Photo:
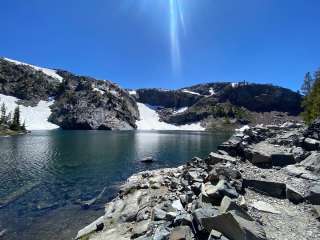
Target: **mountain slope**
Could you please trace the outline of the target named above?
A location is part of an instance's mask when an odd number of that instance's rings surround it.
[[[51,129],[58,126],[64,129],[105,130],[126,130],[130,129],[157,130],[203,130],[213,124],[221,122],[228,122],[244,124],[264,122],[271,123],[276,119],[286,118],[290,115],[295,116],[301,112],[301,95],[288,89],[265,84],[249,84],[245,82],[234,83],[223,82],[200,84],[176,90],[153,89],[141,89],[126,91],[110,81],[102,81],[89,77],[76,75],[66,71],[39,67],[5,58],[0,58],[0,93],[4,102],[8,105],[10,112],[15,105],[21,105],[22,117],[27,122],[27,129]],[[16,97],[13,101],[11,97]]]
[[[2,101],[8,105],[12,106],[12,102],[8,102],[9,97],[16,97],[14,103],[22,105],[21,109],[29,108],[29,111],[37,111],[36,107],[46,102],[46,109],[42,108],[43,112],[41,116],[45,116],[45,123],[49,121],[59,126],[64,129],[85,129],[89,130],[94,129],[132,129],[136,128],[135,122],[139,118],[139,114],[136,102],[127,92],[116,85],[108,81],[99,81],[90,77],[78,76],[65,71],[46,69],[9,59],[0,58],[0,92],[3,96]],[[34,121],[30,123],[31,116],[22,111],[22,118],[29,122],[29,129],[43,129],[43,124]],[[46,125],[49,130],[53,126]]]
[[[283,88],[267,84],[251,84],[244,82],[236,83],[221,82],[215,83],[200,84],[176,90],[148,89],[137,89],[134,95],[138,102],[146,104],[161,106],[158,111],[160,115],[161,120],[168,123],[180,125],[183,124],[188,124],[201,121],[215,121],[222,118],[232,119],[241,123],[246,123],[252,121],[256,123],[257,119],[261,119],[260,115],[264,115],[265,113],[269,113],[271,119],[273,115],[284,113],[283,116],[297,116],[301,111],[301,95],[290,90]]]

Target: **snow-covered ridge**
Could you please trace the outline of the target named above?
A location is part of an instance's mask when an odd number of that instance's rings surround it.
[[[36,66],[21,62],[7,58],[3,58],[6,60],[12,63],[19,65],[25,65],[33,68],[38,71],[42,71],[45,74],[51,77],[57,79],[60,83],[61,81],[62,83],[63,79],[60,75],[58,75],[56,71],[51,69],[45,68],[40,67]]]
[[[154,108],[154,107],[141,103],[137,103],[140,114],[140,120],[136,122],[139,131],[140,130],[170,130],[191,131],[203,131],[205,130],[199,123],[177,126],[163,122],[161,122],[158,114]]]
[[[37,106],[33,107],[26,107],[22,105],[19,106],[20,110],[21,119],[21,123],[25,122],[27,130],[48,130],[60,128],[56,125],[49,122],[48,123],[48,119],[51,113],[50,105],[52,105],[54,101],[40,101]],[[17,105],[17,101],[19,101],[19,99],[14,97],[1,94],[0,95],[0,104],[4,103],[7,109],[7,112],[13,112]]]

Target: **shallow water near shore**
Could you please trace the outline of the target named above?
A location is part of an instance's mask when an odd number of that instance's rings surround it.
[[[210,152],[216,150],[217,146],[230,137],[231,131],[199,132],[156,131],[152,132],[142,131],[117,131],[113,132],[99,131],[67,131],[55,130],[53,131],[35,131],[28,135],[5,138],[0,137],[0,232],[6,228],[4,239],[14,240],[19,239],[31,240],[72,239],[80,229],[102,215],[104,203],[116,196],[119,185],[134,173],[144,170],[179,166],[194,156],[205,157]],[[80,203],[98,196],[103,189],[107,189],[98,200],[88,209],[83,209]],[[147,156],[153,156],[157,161],[150,164],[144,164],[138,161]]]

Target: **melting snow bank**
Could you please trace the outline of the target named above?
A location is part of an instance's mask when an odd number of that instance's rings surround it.
[[[137,121],[138,130],[181,130],[190,131],[204,131],[205,129],[199,123],[177,126],[163,122],[161,122],[158,114],[152,107],[145,104],[139,103],[137,103],[140,114],[140,119],[141,120]]]
[[[37,106],[33,107],[26,107],[22,105],[18,106],[20,107],[21,122],[25,121],[26,126],[27,130],[48,130],[60,128],[56,125],[49,122],[48,123],[48,119],[51,113],[50,105],[53,104],[53,101],[40,101]],[[19,101],[19,99],[14,97],[1,94],[0,95],[0,104],[5,103],[7,110],[7,112],[13,112],[15,108],[18,104],[15,102]]]
[[[6,60],[10,62],[14,63],[18,65],[25,65],[33,68],[38,71],[42,71],[45,74],[51,77],[56,79],[61,82],[63,81],[63,78],[59,75],[55,72],[57,71],[51,69],[39,67],[32,65],[21,62],[7,58],[3,58]]]

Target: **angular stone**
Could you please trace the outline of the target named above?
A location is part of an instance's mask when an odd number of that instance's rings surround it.
[[[212,240],[221,239],[222,235],[223,234],[213,229],[210,233],[208,240]]]
[[[220,166],[215,169],[215,170],[218,175],[221,175],[226,177],[230,179],[240,179],[241,177],[241,173],[237,170],[229,166]]]
[[[155,207],[154,209],[153,207],[152,218],[155,221],[165,220],[167,215],[167,213],[161,209],[157,207]]]
[[[185,211],[183,205],[182,205],[180,200],[176,200],[172,202],[172,206],[175,210],[180,211]]]
[[[167,228],[166,229],[163,225],[159,225],[161,226],[157,227],[153,236],[152,240],[167,240],[169,237],[170,233]]]
[[[186,213],[185,213],[178,215],[174,220],[173,224],[174,226],[187,225],[191,227],[192,227],[192,222],[193,218],[190,214]]]
[[[319,174],[320,172],[320,153],[318,152],[312,152],[312,154],[310,155],[304,160],[300,163],[303,166],[309,171],[314,172],[312,173]]]
[[[239,137],[233,136],[227,141],[223,143],[219,146],[218,145],[218,150],[221,150],[226,152],[232,156],[237,156],[241,155],[241,151],[240,151],[242,139]]]
[[[243,181],[243,185],[245,188],[249,188],[260,193],[274,197],[281,198],[285,198],[286,196],[286,185],[283,183],[266,181],[249,179],[244,179]]]
[[[210,165],[214,165],[220,162],[233,162],[233,163],[237,161],[236,158],[232,157],[228,155],[224,155],[216,153],[211,152],[209,155],[208,159],[206,159],[206,163]]]
[[[275,154],[272,154],[271,157],[272,165],[275,166],[281,166],[281,167],[293,164],[297,163],[296,162],[294,156],[292,153],[279,153]]]
[[[133,233],[131,237],[133,238],[137,238],[143,235],[147,232],[150,221],[149,220],[145,220],[145,221],[140,222],[136,224],[135,225],[133,229]]]
[[[316,205],[320,205],[320,183],[318,183],[314,184],[314,185],[310,187],[309,191],[306,196],[306,198],[311,204]]]
[[[199,232],[204,230],[205,229],[204,225],[206,220],[211,218],[219,214],[219,210],[215,208],[211,207],[207,207],[209,208],[201,208],[197,209],[192,213],[193,215],[196,226],[196,227]],[[207,231],[209,232],[213,229],[211,229]]]
[[[93,232],[97,231],[102,230],[104,225],[104,215],[93,222],[89,225],[82,229],[77,233],[76,239],[80,239],[85,236]],[[102,229],[101,228],[102,225]]]
[[[233,200],[230,198],[226,196],[225,196],[221,202],[221,204],[219,208],[219,212],[221,213],[225,213],[232,210],[239,210],[240,208],[240,206],[238,206],[235,200]]]
[[[293,187],[289,185],[287,185],[286,188],[286,198],[293,203],[297,204],[303,202],[304,200],[304,198],[302,194],[297,190]]]
[[[236,214],[237,213],[233,211],[232,211],[222,214],[209,218],[203,219],[203,225],[205,229],[209,232],[213,229],[218,231],[228,238],[234,240],[267,240],[266,235],[261,225],[249,218],[245,218]]]
[[[191,190],[197,195],[199,195],[201,193],[201,189],[202,183],[198,182],[196,182],[191,185]]]
[[[178,226],[180,227],[175,227],[171,232],[169,238],[169,240],[193,240],[195,239],[193,234],[191,228],[187,226]]]
[[[155,161],[153,157],[151,156],[147,156],[149,157],[146,157],[140,160],[140,162],[145,163],[151,163]]]
[[[316,219],[320,220],[320,205],[313,205],[312,208],[313,206],[313,211],[315,215]]]
[[[304,141],[303,146],[306,150],[311,151],[320,150],[320,141],[315,139],[310,138],[306,138]]]
[[[268,203],[261,201],[254,201],[252,205],[251,206],[260,211],[270,213],[276,214],[280,214],[280,211],[276,210],[273,206]]]
[[[255,164],[271,163],[271,155],[267,153],[258,151],[252,151],[252,158],[248,160],[252,163]]]
[[[227,181],[223,180],[221,180],[215,185],[210,184],[212,183],[207,183],[202,185],[202,191],[201,191],[204,198],[208,197],[208,202],[210,202],[215,205],[219,205],[221,201],[224,196],[227,196],[231,198],[237,198],[239,194],[237,192],[234,188],[230,186],[230,185]]]

